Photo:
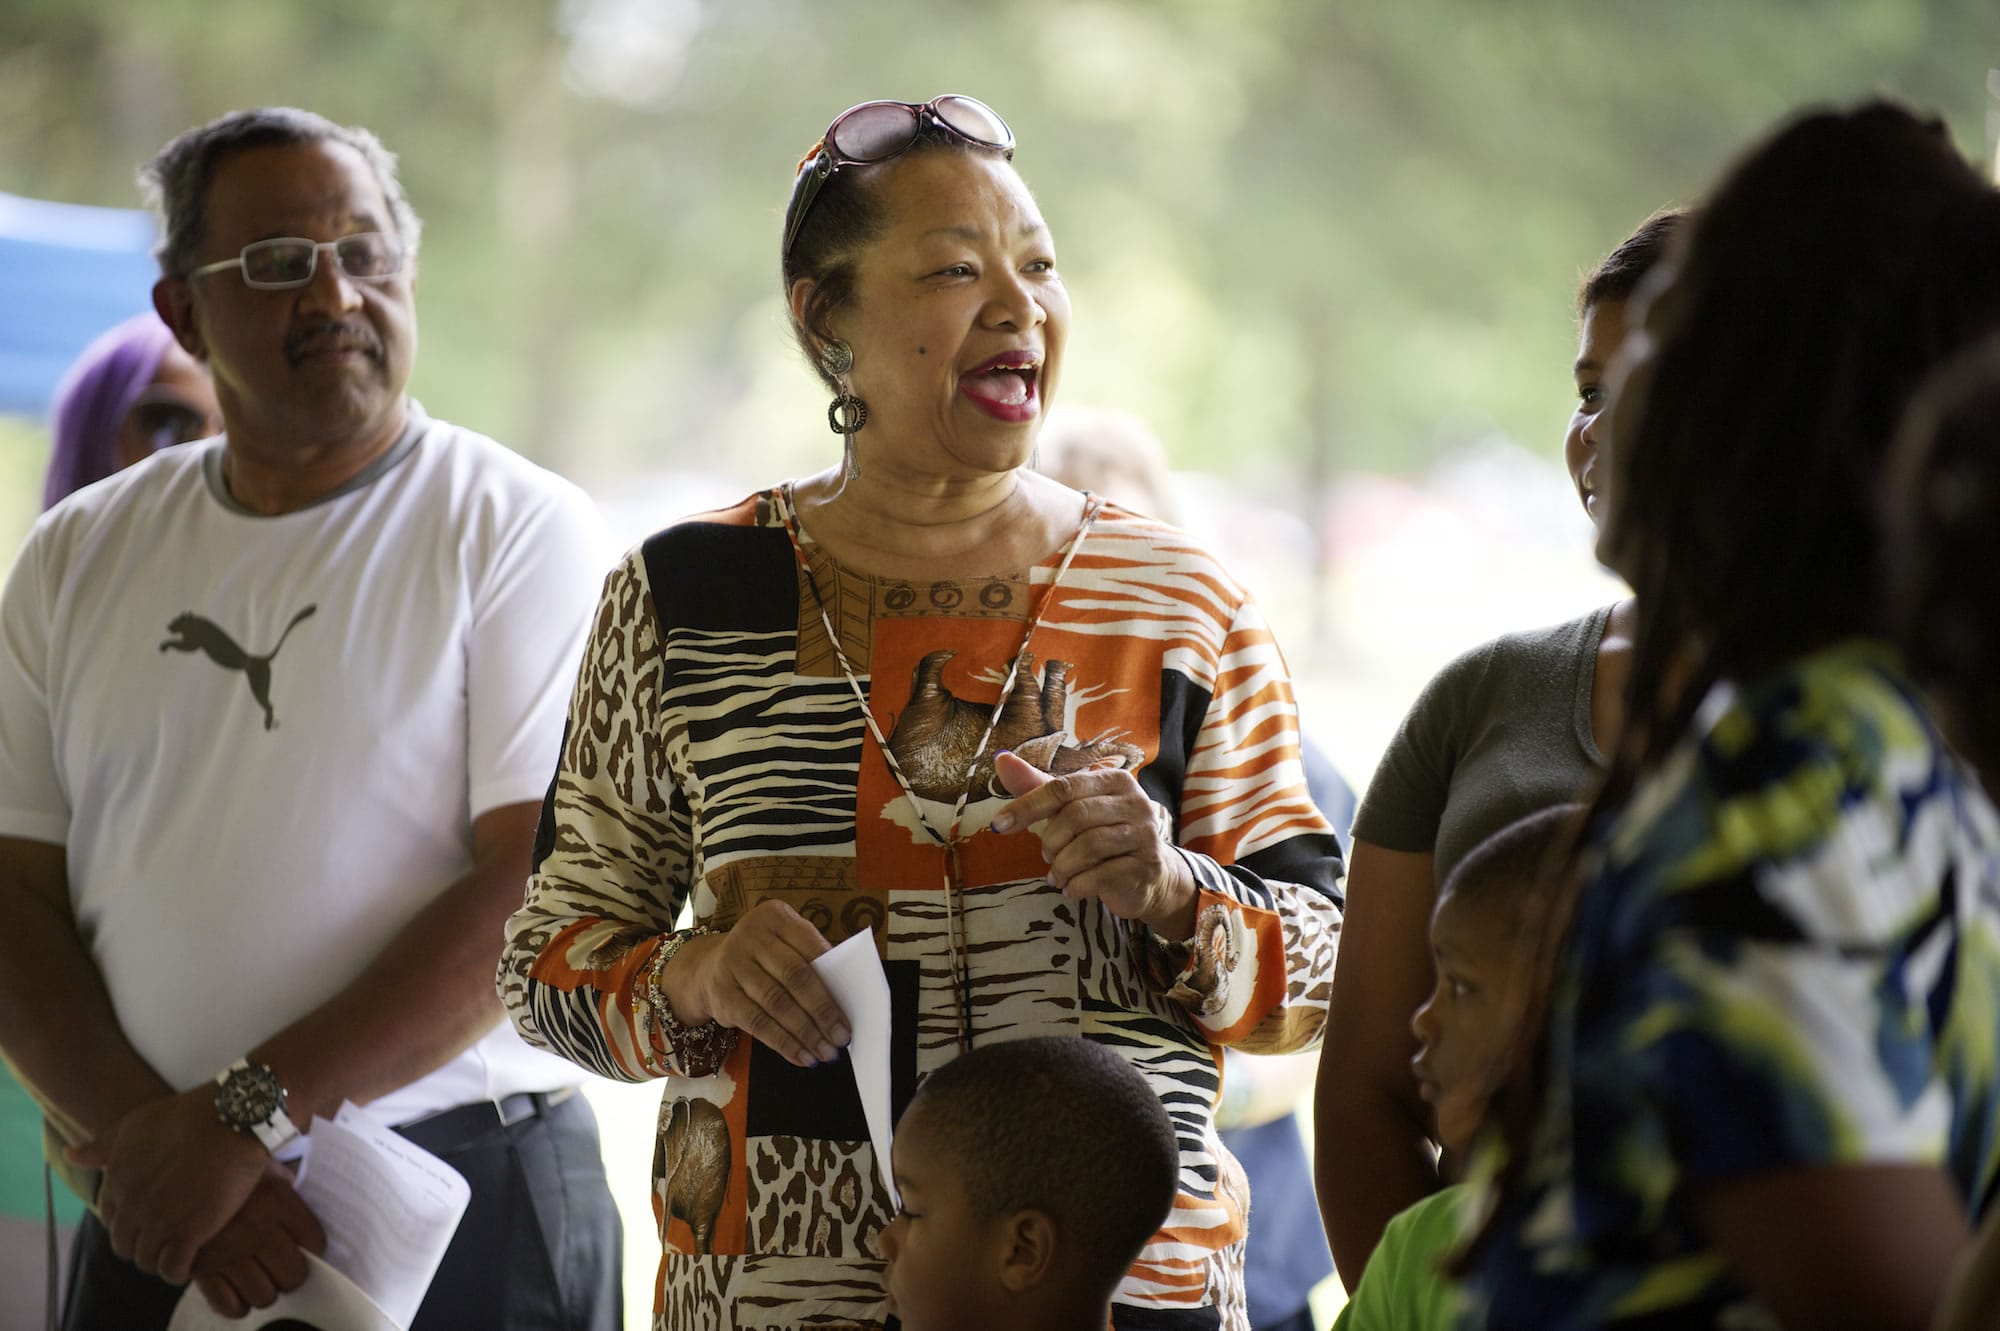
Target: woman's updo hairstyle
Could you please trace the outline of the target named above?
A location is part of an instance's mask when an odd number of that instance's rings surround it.
[[[909,150],[885,162],[839,168],[824,181],[796,235],[791,251],[781,257],[782,286],[786,297],[801,278],[815,283],[802,320],[792,319],[794,336],[809,364],[830,389],[839,390],[838,382],[819,362],[816,343],[832,338],[828,327],[831,316],[853,303],[857,253],[881,235],[886,225],[876,188],[883,170],[920,153],[938,151],[991,151],[942,129],[926,118]],[[811,169],[819,153],[813,152],[799,165],[800,174]]]

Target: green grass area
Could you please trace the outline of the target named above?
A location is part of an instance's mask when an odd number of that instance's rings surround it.
[[[10,568],[40,508],[40,494],[49,448],[49,436],[40,421],[0,414],[0,567]]]

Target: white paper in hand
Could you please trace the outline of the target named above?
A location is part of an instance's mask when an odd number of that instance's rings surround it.
[[[402,1325],[394,1321],[359,1288],[320,1258],[306,1252],[308,1276],[300,1288],[280,1296],[270,1308],[252,1310],[244,1319],[230,1319],[215,1311],[197,1287],[189,1286],[177,1305],[167,1331],[255,1331],[279,1323],[310,1326],[325,1331],[403,1331]]]
[[[313,1119],[307,1165],[299,1179],[299,1192],[322,1224],[327,1236],[326,1261],[366,1292],[399,1327],[412,1322],[469,1200],[469,1184],[454,1169],[352,1104],[344,1104],[335,1120]]]
[[[894,1182],[891,1161],[892,1114],[890,1080],[891,1009],[889,987],[870,930],[854,934],[814,960],[812,964],[844,1013],[851,1033],[848,1055],[864,1112],[878,1168],[893,1204],[900,1209],[900,1197]]]

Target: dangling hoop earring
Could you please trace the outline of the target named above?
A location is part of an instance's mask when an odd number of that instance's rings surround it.
[[[868,408],[863,400],[847,392],[843,383],[843,391],[829,406],[829,423],[834,432],[843,435],[843,482],[852,482],[860,476],[855,445],[855,434],[868,420]]]
[[[869,409],[864,401],[846,390],[844,382],[840,394],[833,399],[828,408],[828,423],[832,432],[850,437],[864,427],[869,417]]]
[[[843,475],[845,480],[851,481],[858,478],[859,472],[853,436],[865,426],[870,414],[866,403],[851,392],[845,376],[854,364],[852,349],[846,342],[835,339],[825,342],[819,354],[819,363],[828,374],[836,378],[839,391],[828,408],[828,422],[830,430],[843,437]]]

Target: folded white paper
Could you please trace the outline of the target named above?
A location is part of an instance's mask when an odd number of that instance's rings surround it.
[[[848,1053],[879,1171],[893,1204],[900,1209],[900,1196],[894,1182],[891,1157],[892,1117],[890,1071],[891,1009],[889,987],[871,931],[863,930],[842,941],[811,963],[845,1014],[851,1033]]]
[[[228,1319],[213,1309],[197,1287],[190,1286],[177,1305],[167,1331],[257,1331],[281,1323],[291,1326],[302,1324],[323,1331],[405,1331],[402,1325],[394,1321],[358,1287],[316,1255],[307,1253],[308,1277],[298,1289],[281,1295],[270,1308],[254,1310],[243,1319]]]
[[[298,1181],[301,1194],[327,1233],[326,1262],[361,1287],[400,1328],[412,1322],[469,1201],[469,1185],[457,1171],[352,1104],[343,1104],[335,1120],[313,1119],[306,1163]]]

